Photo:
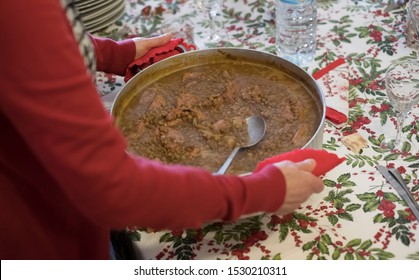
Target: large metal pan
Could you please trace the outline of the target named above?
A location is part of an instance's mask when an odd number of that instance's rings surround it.
[[[265,65],[277,68],[282,71],[287,73],[304,84],[318,105],[321,117],[317,130],[312,137],[302,148],[308,147],[318,149],[322,148],[323,134],[323,130],[325,119],[325,113],[326,109],[324,95],[321,89],[317,83],[308,73],[298,66],[290,62],[275,55],[259,51],[236,48],[216,48],[214,49],[208,49],[189,52],[170,57],[152,65],[137,74],[127,83],[116,97],[111,108],[111,112],[115,119],[117,125],[119,117],[123,114],[124,108],[130,101],[134,97],[140,92],[142,88],[147,87],[149,84],[157,82],[162,77],[177,71],[200,65],[205,65],[215,63],[241,61]]]

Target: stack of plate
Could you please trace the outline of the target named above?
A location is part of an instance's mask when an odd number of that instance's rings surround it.
[[[86,28],[90,32],[94,32],[107,27],[112,24],[117,20],[124,14],[125,6],[125,0],[75,0],[75,4],[80,14],[82,20]]]

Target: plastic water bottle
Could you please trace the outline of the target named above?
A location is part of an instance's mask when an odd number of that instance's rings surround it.
[[[302,67],[307,66],[314,58],[316,47],[317,11],[317,4],[316,0],[276,0],[276,17],[276,47],[278,55]]]
[[[408,5],[407,10],[406,36],[407,45],[412,48],[417,49],[419,49],[419,0],[411,0]]]

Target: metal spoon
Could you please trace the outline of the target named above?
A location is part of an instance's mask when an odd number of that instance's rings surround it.
[[[246,118],[247,128],[249,136],[249,142],[243,146],[235,147],[229,156],[219,170],[215,173],[216,175],[225,174],[234,157],[241,148],[248,148],[257,144],[264,137],[266,130],[266,124],[264,119],[261,116],[256,115]]]

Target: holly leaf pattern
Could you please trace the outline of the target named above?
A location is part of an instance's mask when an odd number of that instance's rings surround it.
[[[269,213],[229,222],[207,222],[197,229],[186,229],[179,231],[155,231],[142,227],[128,228],[129,236],[137,246],[148,245],[146,259],[289,259],[292,250],[292,258],[350,260],[419,259],[419,253],[416,245],[419,232],[416,221],[406,205],[375,168],[377,164],[398,168],[415,197],[419,198],[419,156],[415,147],[419,147],[419,106],[415,106],[408,115],[402,130],[403,136],[411,142],[405,142],[401,151],[389,147],[385,149],[379,144],[396,132],[396,113],[386,94],[384,77],[388,64],[395,59],[418,59],[416,49],[407,47],[404,32],[406,25],[406,11],[402,9],[388,13],[383,12],[387,1],[324,0],[318,2],[318,26],[316,55],[311,65],[305,69],[309,73],[313,73],[339,58],[344,58],[348,66],[348,101],[349,109],[348,122],[339,128],[326,121],[324,128],[322,148],[345,157],[347,161],[322,177],[325,187],[323,192],[312,197],[291,213],[281,216]],[[230,40],[210,45],[214,47],[230,47],[254,49],[276,55],[275,2],[268,0],[225,0],[218,18]],[[199,9],[196,1],[160,1],[141,0],[128,2],[125,14],[113,24],[94,35],[120,40],[136,36],[147,37],[157,35],[163,20],[181,17],[192,19],[197,30],[208,27],[207,13]],[[97,88],[103,98],[118,94],[125,84],[122,77],[97,71],[96,78]],[[342,137],[357,132],[368,140],[368,147],[363,148],[361,154],[354,153],[343,145]]]

